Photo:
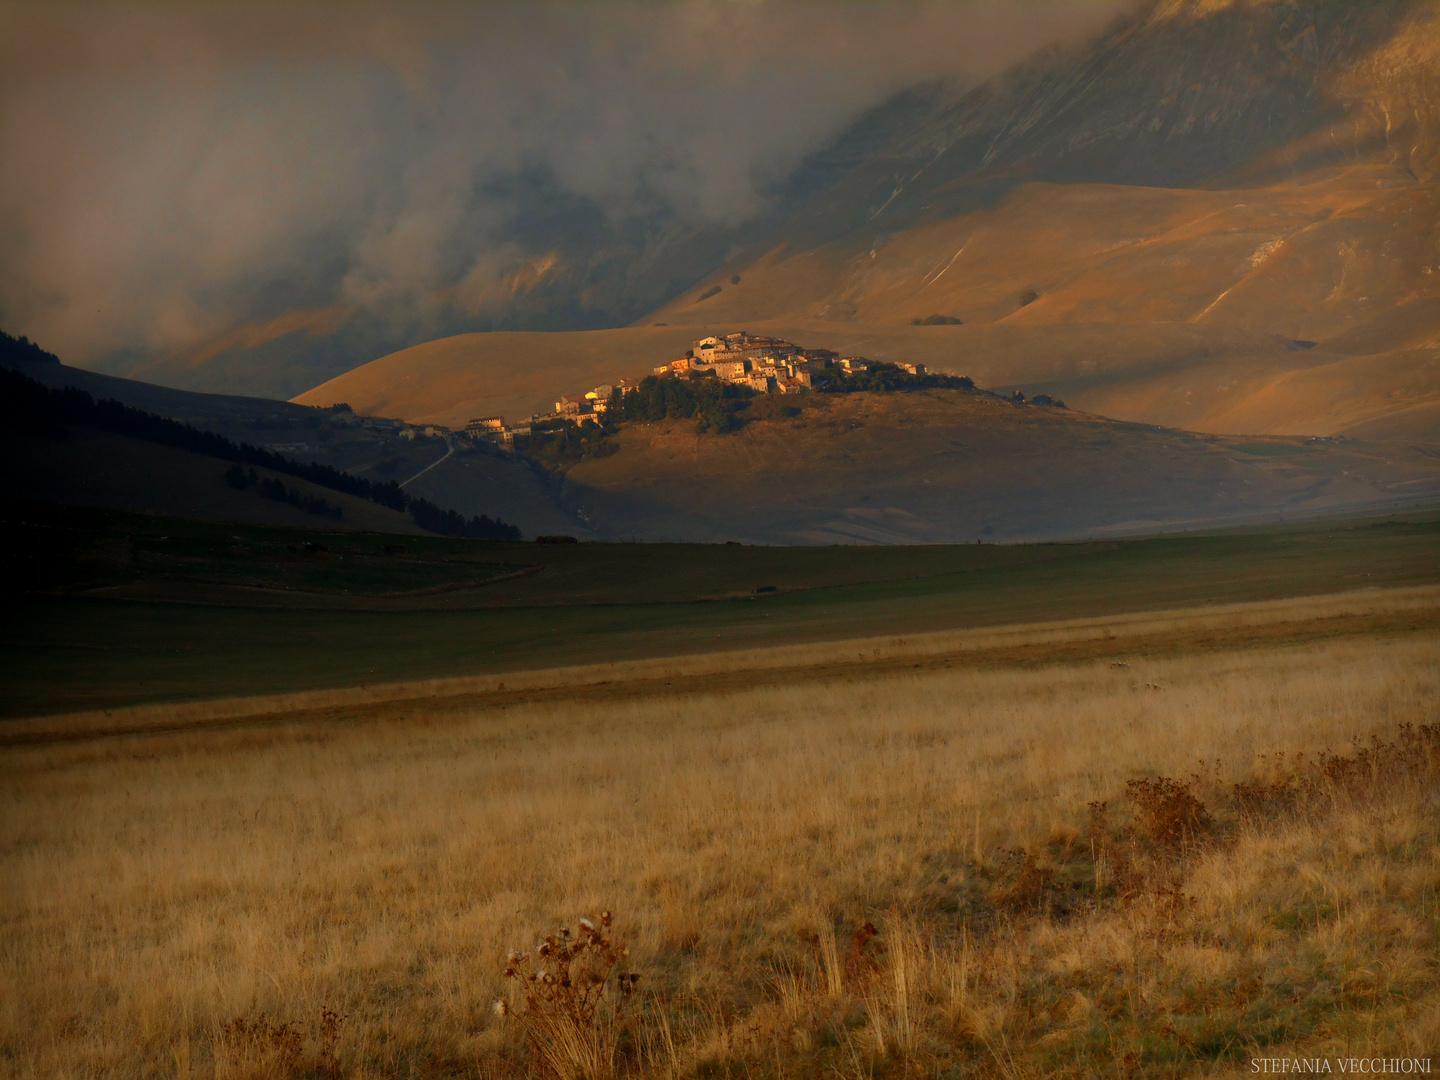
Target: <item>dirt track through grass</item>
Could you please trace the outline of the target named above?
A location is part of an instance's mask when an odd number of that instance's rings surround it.
[[[13,718],[160,702],[181,703],[260,694],[274,695],[745,651],[787,655],[794,646],[1093,618],[1122,620],[1141,613],[1302,597],[1344,590],[1432,586],[1440,582],[1440,524],[1429,514],[1416,519],[1276,527],[1248,532],[1057,545],[876,548],[778,548],[666,545],[540,545],[310,533],[75,511],[44,515],[29,506],[9,579],[37,591],[13,599],[13,615],[0,632],[0,730]],[[398,539],[408,552],[385,555]],[[310,542],[331,550],[305,554]]]
[[[424,711],[433,715],[544,702],[582,701],[589,703],[709,693],[735,689],[865,680],[906,672],[939,671],[955,668],[1028,667],[1106,658],[1157,657],[1368,635],[1386,636],[1440,631],[1440,587],[1420,587],[1233,605],[977,631],[922,634],[556,669],[514,672],[501,677],[462,678],[172,705],[148,705],[12,722],[0,731],[0,748],[146,734],[307,723],[343,725]]]

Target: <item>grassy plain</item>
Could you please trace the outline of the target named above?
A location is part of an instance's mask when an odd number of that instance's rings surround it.
[[[1259,601],[1337,591],[1440,584],[1440,524],[1433,517],[1300,525],[1210,534],[1066,544],[792,548],[710,545],[505,544],[218,524],[104,511],[68,511],[31,503],[6,509],[5,580],[29,587],[6,598],[13,614],[0,633],[0,716],[25,716],[153,702],[281,693],[707,653],[779,648],[814,642],[1118,615],[1198,605]],[[305,553],[307,542],[329,549]]]
[[[1408,750],[1378,750],[1355,767],[1315,769],[1315,754],[1436,720],[1440,651],[1434,589],[1168,614],[1107,637],[1104,621],[985,633],[964,644],[902,640],[841,666],[841,646],[811,645],[809,667],[786,655],[762,678],[720,655],[675,663],[660,677],[567,685],[558,676],[515,694],[330,704],[231,728],[8,746],[0,751],[0,1072],[15,1077],[519,1077],[531,1069],[523,993],[502,975],[507,951],[610,908],[640,986],[617,1025],[613,976],[595,1025],[551,1015],[553,1071],[669,1077],[1242,1075],[1252,1057],[1432,1055],[1440,1041],[1438,741],[1414,727]],[[1165,776],[1204,807],[1139,798],[1126,782]],[[868,920],[879,936],[856,951],[850,936]],[[1232,784],[1260,779],[1271,785],[1247,799]]]

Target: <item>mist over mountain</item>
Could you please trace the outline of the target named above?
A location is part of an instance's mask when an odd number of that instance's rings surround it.
[[[49,84],[29,59],[3,77],[11,141],[34,149],[3,183],[9,253],[0,272],[0,316],[76,361],[168,385],[312,400],[421,400],[424,415],[532,410],[590,379],[642,374],[658,359],[609,337],[615,349],[565,346],[552,332],[656,324],[759,328],[817,345],[970,373],[987,385],[1057,390],[1078,406],[1121,418],[1213,430],[1328,434],[1351,429],[1430,432],[1440,399],[1433,348],[1440,220],[1434,177],[1440,149],[1437,7],[1422,0],[1156,0],[1142,5],[680,5],[662,8],[533,6],[362,8],[351,27],[322,6],[242,24],[228,7],[162,25],[121,7],[85,22],[90,35],[48,50]],[[404,348],[476,330],[549,331],[517,351],[480,347],[473,383],[510,390],[472,402],[403,351],[381,379],[325,381]],[[58,93],[60,82],[132,88],[104,107]],[[95,50],[101,28],[139,44],[122,62]],[[935,314],[965,325],[911,328]],[[79,153],[104,168],[65,171]],[[37,15],[21,29],[59,33]],[[595,360],[567,375],[570,353]],[[140,79],[140,57],[160,71]]]
[[[1324,0],[1165,0],[1127,12],[1087,41],[1049,48],[975,88],[922,84],[870,113],[808,166],[824,174],[788,211],[763,224],[691,287],[621,331],[600,335],[456,336],[395,353],[309,391],[304,401],[406,409],[419,418],[528,412],[595,382],[642,375],[664,354],[660,342],[743,328],[842,352],[973,376],[980,385],[1059,394],[1075,407],[1115,418],[1217,433],[1337,435],[1440,441],[1440,40],[1440,6],[1420,0],[1341,3]]]
[[[53,344],[70,361],[187,385],[288,395],[398,346],[464,329],[578,329],[629,322],[687,287],[764,223],[775,221],[901,129],[941,85],[985,77],[1049,41],[1094,31],[1120,5],[1069,0],[943,4],[723,3],[700,0],[674,4],[153,5],[9,4],[0,15],[0,118],[8,164],[0,184],[0,322]],[[903,98],[848,132],[857,116],[927,81],[933,89]]]

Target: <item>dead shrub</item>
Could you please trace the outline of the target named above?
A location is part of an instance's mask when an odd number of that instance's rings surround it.
[[[282,1080],[289,1077],[318,1075],[337,1080],[341,1077],[339,1046],[345,1017],[336,1010],[323,1005],[317,1030],[264,1015],[238,1017],[222,1024],[214,1040],[215,1080]],[[312,1055],[307,1056],[306,1046],[311,1036],[317,1045]]]
[[[338,1011],[322,1006],[320,1029],[320,1048],[318,1066],[321,1072],[328,1075],[333,1080],[341,1080],[339,1046],[344,1018]]]
[[[1321,755],[1310,769],[1301,768],[1300,783],[1310,798],[1327,797],[1332,801],[1367,799],[1386,792],[1397,783],[1432,778],[1440,771],[1440,724],[1414,725],[1400,724],[1394,743],[1373,736],[1368,747],[1357,743],[1349,755]]]
[[[1133,814],[1130,826],[1117,830],[1111,819],[1108,802],[1096,800],[1088,804],[1088,830],[1096,896],[1112,887],[1121,900],[1131,902],[1152,894],[1160,895],[1173,885],[1175,863],[1215,831],[1216,823],[1203,802],[1194,794],[1193,783],[1162,776],[1152,779],[1143,778],[1128,781],[1125,792]]]
[[[1029,912],[1042,912],[1049,908],[1056,875],[1053,868],[1039,865],[1035,858],[1027,851],[1013,852],[1011,858],[1018,861],[1019,868],[1015,876],[1009,883],[998,890],[995,896],[995,906],[1012,913]]]
[[[1232,787],[1232,797],[1241,820],[1253,826],[1278,817],[1293,810],[1297,804],[1301,793],[1293,775],[1286,774],[1274,779],[1262,779],[1236,782]]]
[[[301,1032],[294,1026],[262,1015],[257,1017],[238,1017],[222,1024],[215,1041],[215,1080],[281,1080],[299,1075],[303,1056],[304,1042]]]
[[[1127,796],[1135,811],[1137,831],[1164,855],[1178,855],[1190,848],[1203,836],[1212,830],[1215,823],[1204,804],[1193,793],[1191,783],[1161,776],[1154,780],[1138,779],[1129,781],[1126,786]]]
[[[1178,881],[1173,881],[1155,889],[1153,896],[1154,913],[1163,927],[1172,927],[1183,919],[1196,905],[1196,900],[1183,892],[1182,883]]]
[[[1440,724],[1400,724],[1393,742],[1375,736],[1364,746],[1357,739],[1350,754],[1319,754],[1312,762],[1301,752],[1288,764],[1283,753],[1272,759],[1262,758],[1267,774],[1264,778],[1232,784],[1231,794],[1240,817],[1253,827],[1290,812],[1320,812],[1386,795],[1400,784],[1432,781],[1440,771]]]
[[[873,958],[865,952],[867,945],[878,935],[878,931],[872,922],[864,921],[852,934],[851,947],[845,963],[844,972],[847,978],[862,979],[874,974],[878,967]]]
[[[510,952],[503,975],[517,984],[519,1003],[502,998],[495,1003],[496,1014],[512,1019],[532,1053],[538,1074],[558,1080],[604,1080],[615,1075],[621,1034],[626,1026],[627,1010],[639,977],[636,973],[618,970],[628,953],[626,945],[612,937],[612,915],[605,910],[594,923],[586,917],[579,920],[574,931],[565,926],[531,950]]]

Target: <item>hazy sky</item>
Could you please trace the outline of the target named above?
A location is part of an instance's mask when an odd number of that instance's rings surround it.
[[[1122,5],[1111,0],[953,0],[945,3],[698,0],[668,4],[497,2],[465,4],[0,3],[0,326],[36,338],[76,363],[118,348],[173,349],[276,310],[340,303],[403,309],[424,306],[439,290],[479,307],[526,252],[498,239],[513,209],[500,182],[524,172],[541,173],[619,217],[660,203],[687,222],[734,224],[763,210],[769,188],[866,108],[905,86],[933,77],[982,78],[1053,40],[1094,30]]]

